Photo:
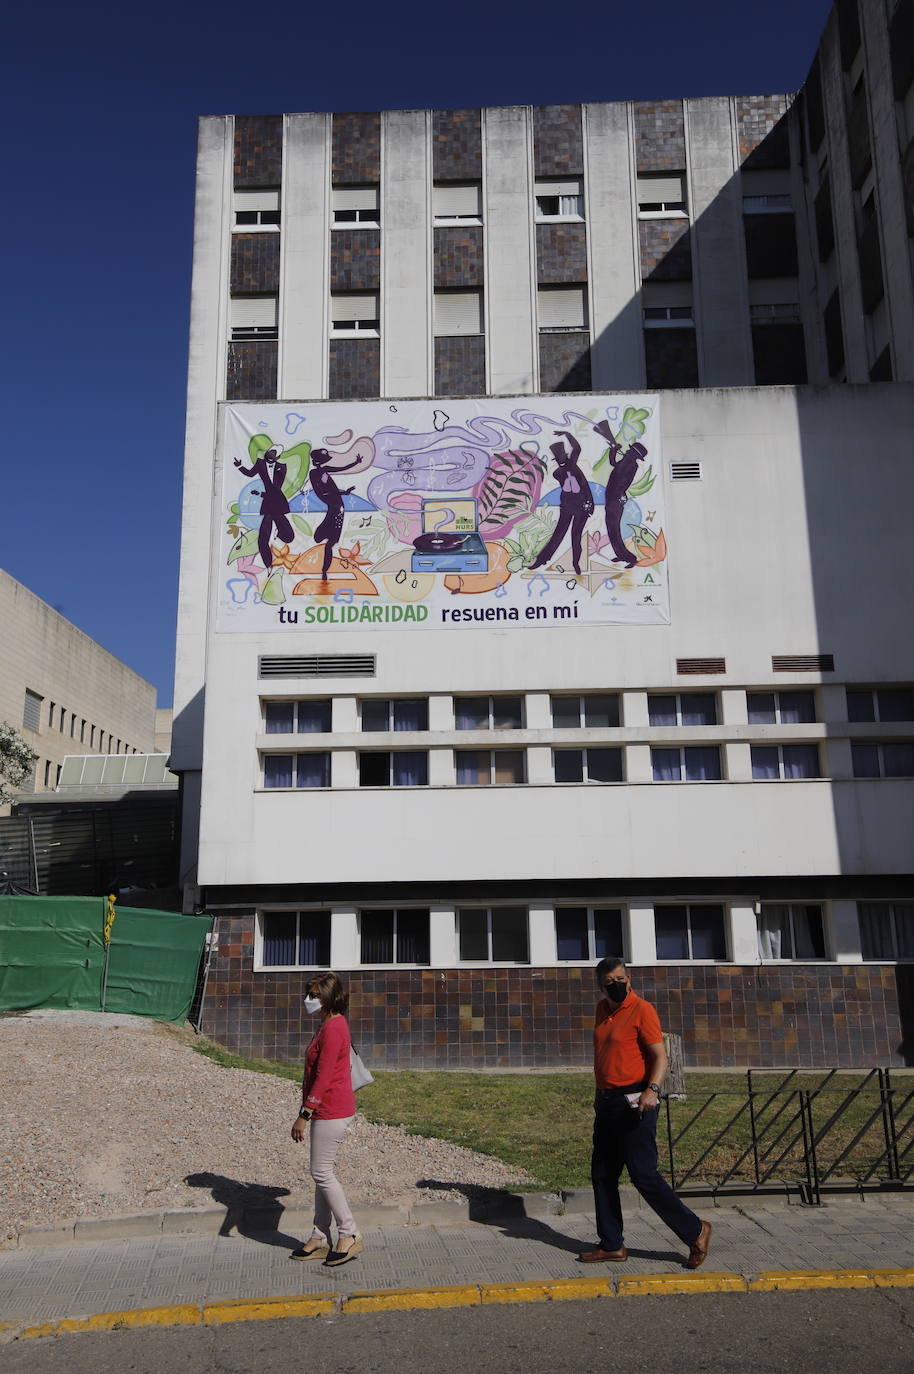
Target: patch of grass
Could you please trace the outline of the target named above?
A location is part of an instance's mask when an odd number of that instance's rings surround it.
[[[255,1072],[265,1073],[300,1082],[302,1078],[302,1067],[279,1062],[250,1058],[230,1052],[215,1042],[204,1037],[199,1037],[189,1042],[193,1050],[221,1066],[228,1068],[240,1068]]]

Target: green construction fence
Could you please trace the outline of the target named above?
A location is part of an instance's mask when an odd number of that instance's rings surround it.
[[[186,1019],[192,1003],[206,937],[212,926],[211,918],[132,908],[119,908],[100,897],[0,896],[0,1011],[61,1008],[138,1014],[177,1023]]]

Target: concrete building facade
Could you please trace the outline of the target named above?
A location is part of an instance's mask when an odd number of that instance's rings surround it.
[[[402,1066],[511,1066],[585,1062],[595,957],[622,951],[695,1065],[908,1063],[914,1051],[914,884],[911,855],[914,778],[914,661],[906,632],[914,374],[910,173],[914,71],[897,52],[911,4],[837,6],[802,95],[559,106],[212,118],[201,122],[172,768],[183,774],[185,899],[219,916],[204,1029],[247,1052],[294,1060],[302,1047],[300,1000],[310,970],[331,964],[352,982],[354,1034],[373,1061]],[[221,450],[229,403],[284,401],[288,424],[319,425],[322,401],[349,402],[356,434],[361,399],[426,397],[442,416],[460,396],[538,398],[561,392],[577,415],[600,393],[643,394],[659,415],[671,602],[668,623],[546,626],[352,630],[218,628],[214,608],[225,577]],[[421,762],[397,779],[395,754]],[[258,595],[270,570],[251,557]],[[467,749],[491,762],[467,774]],[[871,165],[857,149],[865,122]]]

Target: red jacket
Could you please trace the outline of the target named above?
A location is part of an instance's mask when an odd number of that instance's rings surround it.
[[[306,1051],[303,1090],[303,1100],[317,1119],[338,1119],[350,1117],[356,1113],[355,1095],[352,1088],[350,1065],[350,1033],[346,1018],[341,1014],[327,1019],[313,1038]]]

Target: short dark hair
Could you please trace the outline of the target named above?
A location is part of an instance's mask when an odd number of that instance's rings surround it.
[[[324,1010],[331,1013],[339,1013],[345,1015],[348,1009],[349,997],[340,978],[332,970],[312,978],[306,986],[308,994],[319,999]]]
[[[620,956],[608,956],[600,960],[596,967],[595,974],[598,979],[607,973],[615,971],[619,967],[623,968],[627,974],[627,966],[624,959]]]

